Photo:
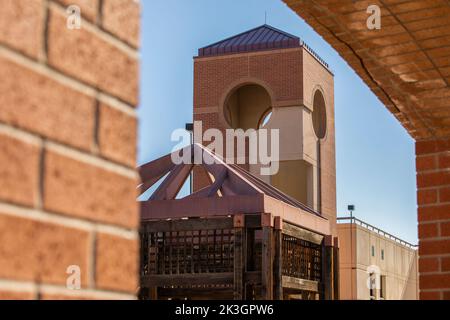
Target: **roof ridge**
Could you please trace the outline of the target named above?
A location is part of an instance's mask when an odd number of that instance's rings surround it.
[[[267,24],[264,24],[221,40],[203,47],[199,49],[199,56],[207,56],[241,52],[258,51],[270,49],[277,49],[299,47],[302,42],[300,37],[294,35]],[[279,36],[274,37],[277,33]]]

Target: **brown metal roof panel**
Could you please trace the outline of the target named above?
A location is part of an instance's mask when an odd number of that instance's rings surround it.
[[[299,38],[267,25],[261,26],[212,44],[203,48],[199,49],[199,56],[208,56],[251,51],[265,50],[273,48],[287,48],[293,46],[295,42],[300,47],[300,40]]]

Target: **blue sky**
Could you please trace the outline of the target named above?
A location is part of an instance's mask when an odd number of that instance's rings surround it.
[[[335,51],[301,19],[280,0],[144,0],[143,5],[143,19],[141,83],[141,105],[139,111],[140,124],[139,141],[139,163],[150,161],[169,152],[175,144],[169,139],[172,131],[192,121],[193,89],[193,58],[199,48],[263,24],[266,10],[268,24],[300,37],[330,65],[335,75],[335,89],[338,215],[347,215],[347,204],[355,204],[357,217],[413,243],[417,242],[416,186],[415,180],[414,141],[370,90]]]

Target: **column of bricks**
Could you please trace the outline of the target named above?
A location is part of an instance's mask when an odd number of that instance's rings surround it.
[[[419,251],[420,299],[450,299],[450,139],[446,140],[439,140],[417,141],[416,146],[416,157],[418,196]]]
[[[138,233],[139,217],[136,189],[138,178],[136,171],[136,141],[139,70],[138,52],[140,20],[140,3],[134,0],[0,0],[0,261],[0,299],[135,299],[138,288]],[[80,30],[67,28],[68,5],[78,5],[82,15]],[[81,290],[67,289],[68,266],[79,266],[81,271]]]

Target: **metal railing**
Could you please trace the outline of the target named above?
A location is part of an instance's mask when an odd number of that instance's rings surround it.
[[[332,71],[327,63],[308,45],[302,40],[300,40],[300,44],[314,57],[325,67],[331,72],[333,72]]]
[[[389,233],[361,220],[356,218],[357,217],[338,217],[337,220],[338,223],[353,223],[378,234],[396,242],[404,246],[414,249],[418,248],[418,245],[415,245],[401,239]]]

